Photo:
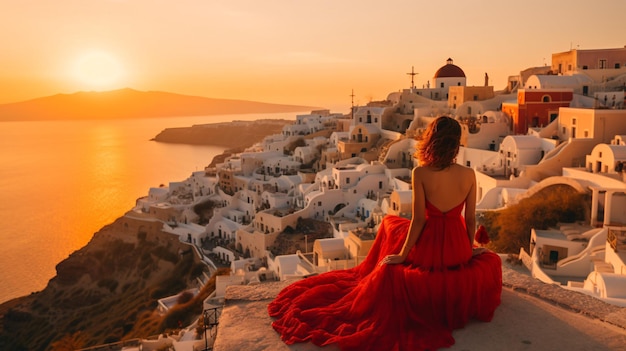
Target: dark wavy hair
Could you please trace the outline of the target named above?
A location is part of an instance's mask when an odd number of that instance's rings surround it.
[[[461,126],[455,119],[446,116],[442,116],[435,119],[427,128],[419,145],[415,156],[419,159],[420,166],[431,166],[438,169],[445,169],[453,163],[458,153],[460,144],[461,132]]]

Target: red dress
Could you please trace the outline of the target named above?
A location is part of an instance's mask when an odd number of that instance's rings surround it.
[[[471,318],[489,322],[500,302],[502,285],[501,260],[497,254],[488,252],[473,257],[462,214],[464,202],[444,214],[426,201],[426,222],[420,237],[402,265],[377,265],[386,255],[399,253],[407,236],[410,220],[388,214],[382,221],[374,243],[366,259],[353,269],[333,271],[299,280],[283,289],[268,307],[269,314],[277,319],[271,324],[286,344],[309,341],[319,346],[336,343],[343,350],[401,351],[408,350],[431,350],[453,345],[452,329],[463,327]]]

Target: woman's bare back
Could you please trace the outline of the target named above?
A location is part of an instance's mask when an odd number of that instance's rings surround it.
[[[435,169],[431,167],[419,167],[415,168],[413,176],[418,178],[423,187],[425,199],[434,206],[444,213],[454,208],[467,199],[475,184],[475,175],[472,169],[460,165],[454,164],[442,170]]]

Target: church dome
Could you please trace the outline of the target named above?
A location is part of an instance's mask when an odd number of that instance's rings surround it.
[[[453,64],[453,61],[450,57],[447,61],[447,64],[438,69],[433,78],[456,78],[460,77],[464,78],[466,77],[464,71],[459,67]]]

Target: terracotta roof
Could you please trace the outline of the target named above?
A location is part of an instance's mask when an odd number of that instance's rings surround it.
[[[461,68],[457,66],[452,63],[453,62],[451,58],[447,59],[447,64],[443,66],[435,73],[434,78],[460,77],[466,77],[464,72]]]

